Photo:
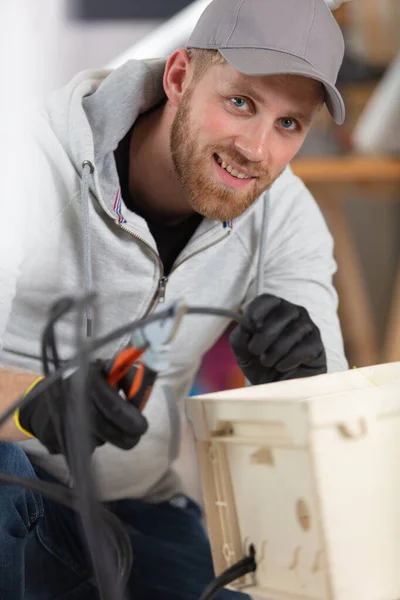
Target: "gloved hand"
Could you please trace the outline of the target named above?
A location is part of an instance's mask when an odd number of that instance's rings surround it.
[[[142,435],[147,431],[148,425],[147,421],[137,408],[120,396],[116,390],[109,386],[103,372],[104,368],[101,361],[96,361],[90,364],[88,376],[89,410],[92,426],[91,434],[93,450],[107,442],[125,450],[133,448],[139,441]],[[43,388],[42,394],[21,408],[18,415],[19,424],[24,430],[41,441],[51,454],[60,454],[61,450],[58,438],[48,406],[49,402],[62,429],[68,409],[69,397],[74,391],[74,380],[76,373],[64,381],[65,395],[60,393],[60,384],[56,381],[45,390],[46,379],[41,380],[31,391]]]
[[[248,326],[237,325],[230,335],[230,343],[238,364],[246,378],[254,385],[289,379],[311,376],[326,373],[327,369],[326,356],[318,327],[314,324],[305,308],[293,304],[283,299],[267,294],[263,294],[254,299],[245,310],[244,316]]]

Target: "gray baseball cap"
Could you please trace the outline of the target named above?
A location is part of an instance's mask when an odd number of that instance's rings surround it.
[[[344,41],[340,28],[324,0],[212,0],[203,12],[186,44],[186,48],[217,49],[234,68],[247,75],[261,75],[294,74],[312,78],[322,83],[326,89],[325,102],[330,113],[336,123],[343,124],[345,117],[345,109],[343,100],[335,85],[344,54]]]

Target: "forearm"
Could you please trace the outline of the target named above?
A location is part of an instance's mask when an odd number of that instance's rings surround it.
[[[8,369],[0,367],[0,415],[4,413],[18,398],[23,395],[26,391],[38,378],[37,374]],[[0,426],[0,441],[12,442],[21,441],[28,438],[17,427],[12,416],[7,420],[3,426]]]

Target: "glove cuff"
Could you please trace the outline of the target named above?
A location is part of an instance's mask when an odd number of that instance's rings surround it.
[[[30,438],[34,438],[36,437],[21,424],[21,420],[20,408],[19,408],[15,411],[14,416],[14,420],[15,424],[19,431],[23,432],[22,433]],[[42,376],[38,378],[28,387],[24,394],[24,398],[25,397],[35,388],[37,384],[43,380],[45,378]]]

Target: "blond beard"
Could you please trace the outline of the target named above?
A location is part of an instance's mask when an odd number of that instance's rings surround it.
[[[224,221],[232,220],[244,213],[265,190],[272,185],[274,180],[266,169],[259,173],[259,167],[243,158],[237,151],[228,150],[228,155],[241,166],[247,167],[259,177],[250,184],[248,191],[236,190],[223,185],[203,174],[202,169],[203,165],[211,162],[213,154],[223,153],[227,155],[226,148],[222,146],[216,146],[203,151],[197,147],[198,131],[192,126],[190,111],[190,99],[193,92],[189,89],[185,92],[171,128],[170,145],[171,153],[178,179],[190,205],[195,211],[209,219]]]

